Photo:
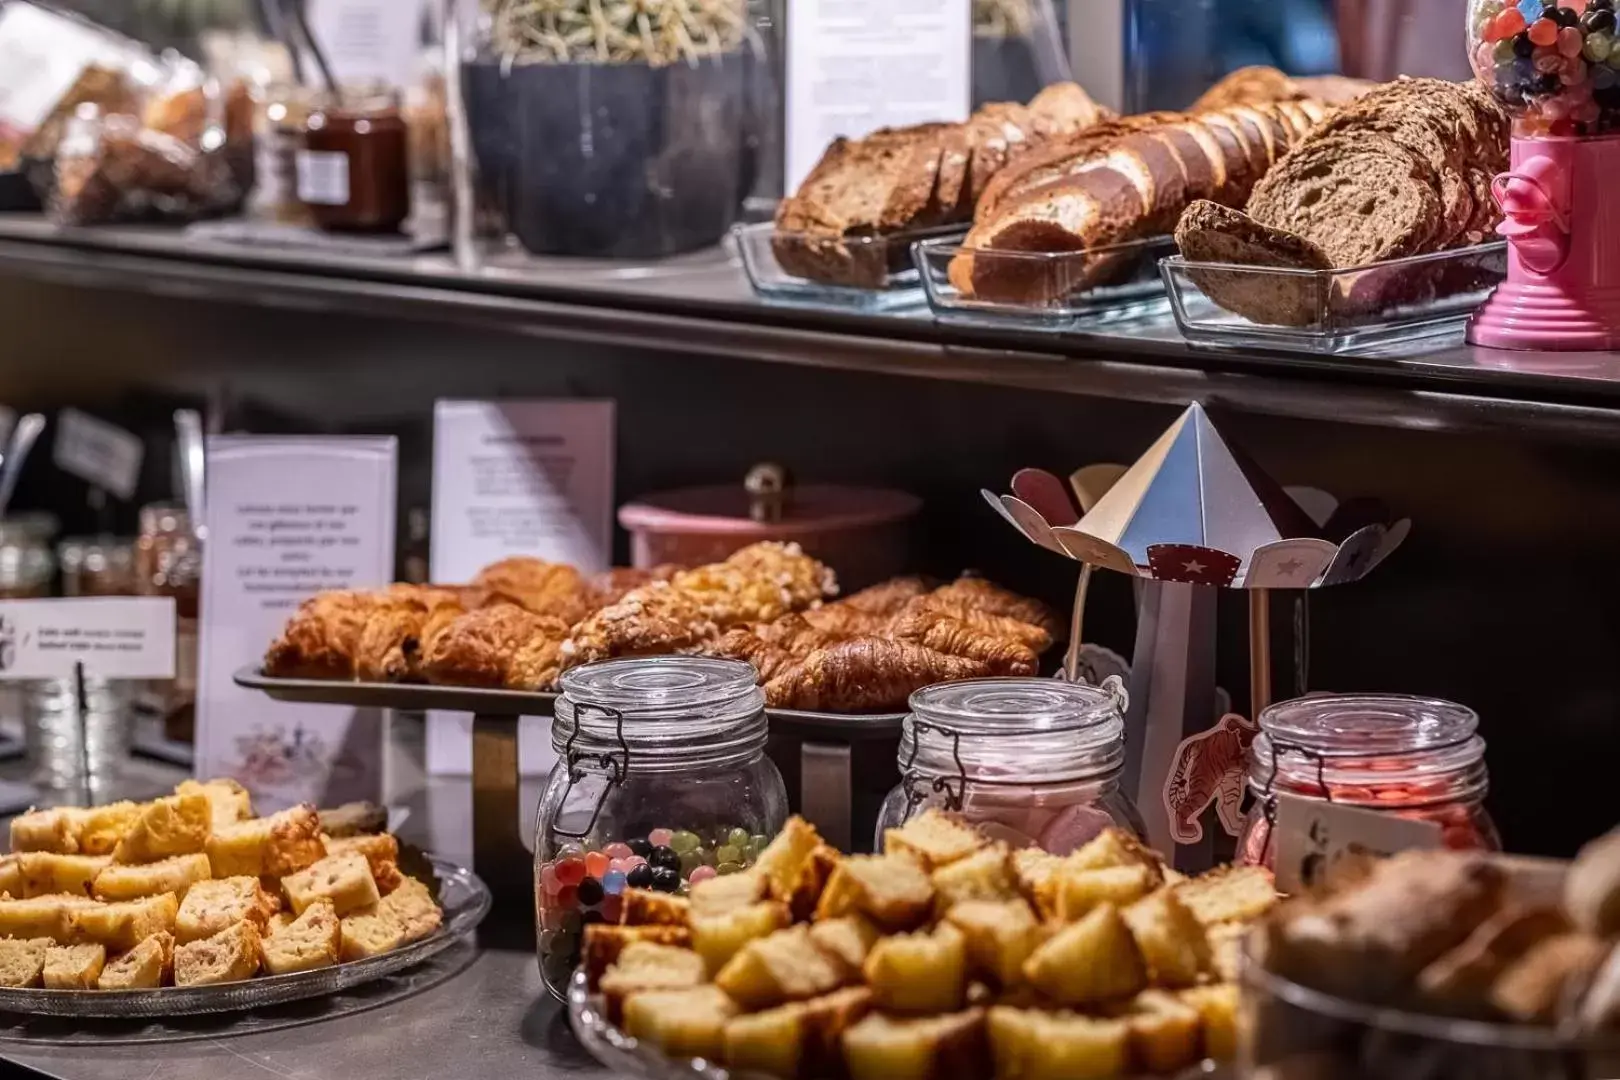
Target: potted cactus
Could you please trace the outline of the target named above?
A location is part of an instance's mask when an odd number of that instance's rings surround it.
[[[628,258],[658,257],[713,244],[727,232],[742,206],[749,170],[751,43],[745,0],[482,0],[482,45],[463,71],[469,127],[485,194],[499,204],[511,233],[532,253]]]

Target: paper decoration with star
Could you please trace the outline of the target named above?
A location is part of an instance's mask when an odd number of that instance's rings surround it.
[[[1411,523],[1389,522],[1380,505],[1370,500],[1350,500],[1327,522],[1317,521],[1244,451],[1228,440],[1200,405],[1194,404],[1130,467],[1078,522],[1051,509],[1058,504],[1046,494],[1061,483],[1035,470],[1022,470],[1006,496],[984,492],[987,501],[1028,540],[1079,561],[1149,579],[1241,588],[1313,588],[1360,579],[1403,543]]]

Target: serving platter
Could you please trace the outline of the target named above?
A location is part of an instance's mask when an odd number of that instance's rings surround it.
[[[329,995],[398,973],[433,958],[476,930],[490,910],[491,894],[481,879],[469,869],[428,855],[438,885],[436,898],[443,911],[443,924],[434,934],[383,955],[306,972],[264,977],[224,985],[119,991],[23,989],[0,988],[0,1012],[40,1017],[122,1019],[176,1017],[242,1011]]]

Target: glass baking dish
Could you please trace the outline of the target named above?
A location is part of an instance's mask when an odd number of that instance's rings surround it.
[[[910,254],[913,243],[932,238],[962,238],[964,227],[954,226],[881,235],[831,237],[827,235],[779,230],[772,222],[735,226],[731,234],[737,246],[746,275],[757,295],[771,300],[870,311],[922,304],[923,294]]]
[[[1271,267],[1189,262],[1177,254],[1163,260],[1160,266],[1178,326],[1188,340],[1206,345],[1261,346],[1324,353],[1347,351],[1365,346],[1453,333],[1459,330],[1506,274],[1506,243],[1497,242],[1383,262],[1355,269],[1318,271]]]
[[[1158,236],[1075,252],[1027,252],[968,248],[951,239],[920,241],[912,253],[931,307],[942,320],[1006,324],[1014,322],[1046,329],[1061,329],[1119,321],[1163,313],[1166,308],[1165,289],[1157,269],[1159,258],[1176,250],[1172,237]]]

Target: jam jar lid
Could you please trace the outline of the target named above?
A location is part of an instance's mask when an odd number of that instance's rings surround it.
[[[1124,723],[1117,699],[1108,690],[1046,678],[995,678],[936,685],[919,690],[910,697],[911,714],[904,723],[899,755],[900,766],[930,775],[951,775],[960,770],[967,778],[991,782],[1060,782],[1094,778],[1117,770],[1124,762]]]
[[[1315,695],[1276,703],[1260,713],[1258,734],[1250,751],[1249,781],[1258,790],[1265,791],[1276,785],[1312,791],[1324,785],[1344,801],[1358,801],[1358,791],[1378,803],[1393,802],[1397,794],[1407,801],[1423,801],[1432,792],[1452,798],[1483,794],[1488,782],[1484,764],[1485,740],[1477,734],[1478,714],[1465,706],[1440,699],[1394,694]]]
[[[676,760],[718,760],[763,750],[768,728],[764,712],[764,694],[753,666],[736,660],[689,656],[612,659],[578,667],[563,674],[553,730],[553,746],[560,754],[572,750],[596,753],[620,748],[620,736],[633,759]]]

